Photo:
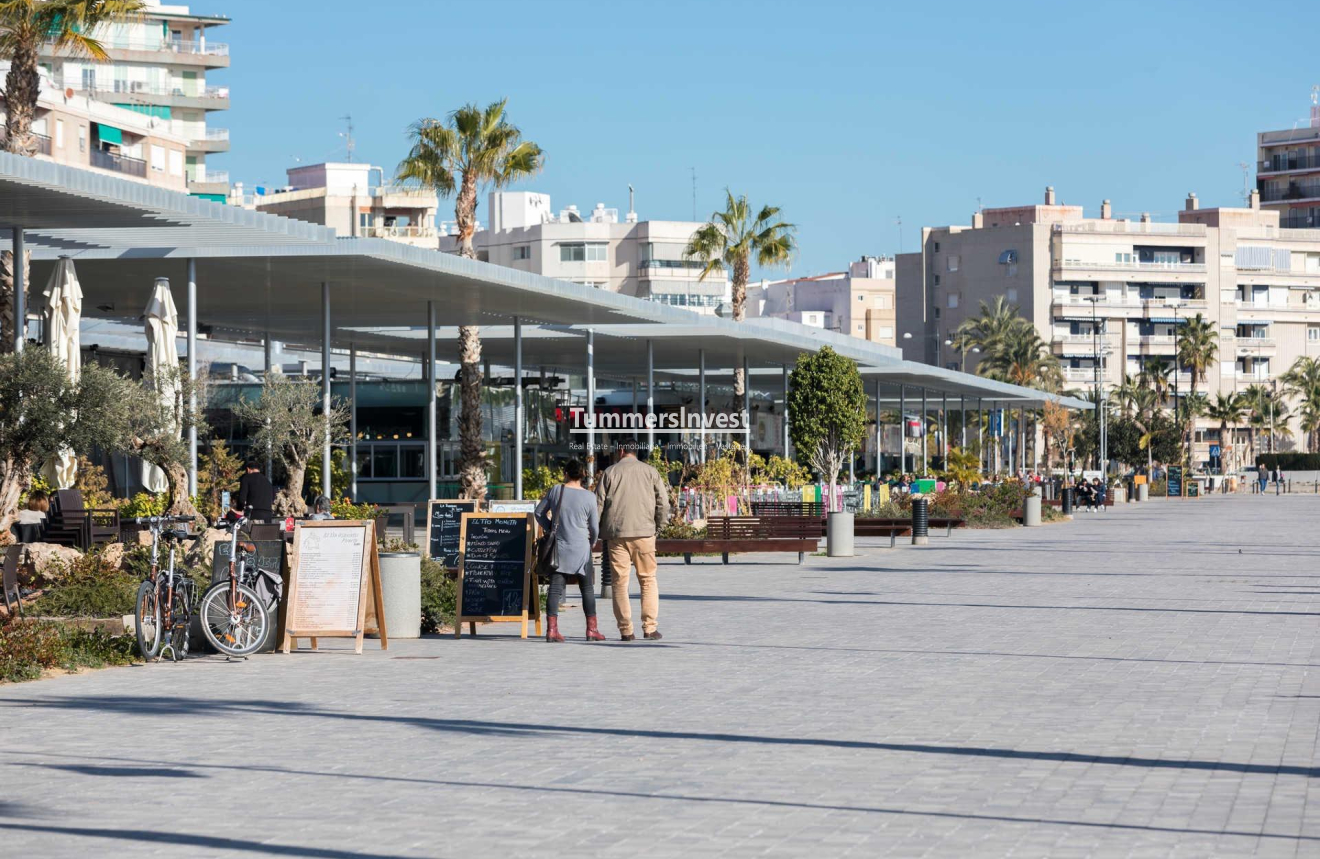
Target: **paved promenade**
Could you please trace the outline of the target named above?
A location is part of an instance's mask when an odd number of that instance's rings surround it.
[[[0,688],[0,854],[7,856],[556,857],[1105,856],[1320,856],[1320,496],[1153,501],[1030,531],[958,532],[925,548],[864,546],[856,559],[809,558],[801,568],[780,558],[661,566],[663,643],[552,646],[489,633],[478,639],[396,642],[387,653],[331,652],[110,670]],[[580,636],[581,617],[569,611],[563,625]]]

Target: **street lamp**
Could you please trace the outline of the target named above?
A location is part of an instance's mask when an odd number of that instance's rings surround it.
[[[1107,425],[1105,405],[1104,372],[1103,354],[1099,340],[1100,329],[1098,325],[1097,311],[1098,305],[1103,299],[1102,295],[1094,294],[1083,298],[1092,306],[1094,366],[1095,370],[1095,399],[1099,413],[1098,424],[1099,446],[1099,462],[1102,480],[1108,481],[1107,466],[1108,462],[1107,451]]]
[[[1183,428],[1180,418],[1179,386],[1180,364],[1180,350],[1179,331],[1180,325],[1179,310],[1182,306],[1180,302],[1174,301],[1166,304],[1174,312],[1174,359],[1173,363],[1174,375],[1174,396],[1175,424],[1179,432],[1180,459],[1186,463],[1190,462],[1190,454],[1186,452]]]

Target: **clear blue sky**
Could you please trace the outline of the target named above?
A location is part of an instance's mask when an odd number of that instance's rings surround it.
[[[839,269],[859,255],[896,252],[902,217],[904,250],[915,250],[920,226],[967,222],[980,199],[986,207],[1038,202],[1047,183],[1092,214],[1109,197],[1120,216],[1147,211],[1171,220],[1191,189],[1207,204],[1239,205],[1243,178],[1238,162],[1255,162],[1255,132],[1288,127],[1307,116],[1310,88],[1320,77],[1299,35],[1320,31],[1320,5],[1294,4],[1285,12],[1247,3],[1104,2],[1091,4],[950,2],[941,5],[831,2],[608,2],[261,0],[202,1],[193,10],[232,16],[212,37],[232,44],[232,68],[210,76],[232,87],[232,109],[213,120],[232,129],[233,150],[212,162],[238,182],[279,185],[295,156],[305,163],[344,158],[341,116],[353,114],[359,159],[393,169],[404,152],[406,127],[418,117],[443,115],[462,103],[509,97],[511,119],[548,152],[545,172],[521,188],[550,193],[554,207],[627,206],[627,184],[634,184],[641,218],[689,219],[693,210],[691,168],[697,170],[697,215],[707,218],[727,188],[779,206],[799,228],[800,251],[791,271],[800,275]]]

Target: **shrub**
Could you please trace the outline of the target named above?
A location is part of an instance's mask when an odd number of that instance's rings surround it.
[[[442,627],[448,626],[452,627],[457,608],[457,579],[442,564],[429,558],[423,558],[421,562],[421,591],[422,619],[421,632],[426,633],[438,633]]]
[[[88,630],[73,628],[62,632],[64,650],[60,663],[69,670],[84,667],[100,668],[109,665],[127,665],[139,660],[135,635],[130,634],[111,636],[101,629]]]
[[[63,567],[56,579],[57,583],[44,593],[33,605],[32,614],[56,617],[109,617],[133,614],[139,578],[112,565],[99,553],[88,553]]]
[[[47,622],[10,616],[0,628],[0,681],[14,682],[33,679],[39,676],[42,670],[59,664],[62,651],[62,643],[57,627]]]
[[[548,490],[564,479],[563,468],[552,469],[546,466],[542,465],[534,468],[523,468],[523,497],[530,500],[542,498]]]
[[[145,492],[140,492],[135,495],[124,507],[121,513],[123,519],[163,515],[169,503],[169,497],[167,493],[156,495]]]
[[[375,520],[380,514],[380,508],[370,503],[355,504],[347,498],[343,498],[337,501],[332,501],[331,512],[336,519],[359,520]]]

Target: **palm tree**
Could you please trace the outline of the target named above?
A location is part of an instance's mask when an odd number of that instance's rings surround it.
[[[1198,382],[1205,382],[1208,370],[1213,364],[1218,348],[1218,338],[1214,325],[1203,318],[1202,314],[1199,314],[1183,323],[1178,349],[1177,359],[1178,365],[1189,368],[1191,379],[1191,395],[1196,396]]]
[[[436,190],[442,197],[454,196],[459,256],[476,259],[473,241],[478,193],[480,186],[502,187],[535,174],[543,164],[543,152],[537,144],[522,140],[521,133],[504,115],[507,98],[482,108],[470,103],[452,112],[445,121],[424,117],[410,127],[411,150],[395,171],[398,179]],[[482,441],[481,392],[481,346],[479,326],[465,325],[459,328],[461,406],[460,423],[460,494],[466,498],[482,498],[486,487],[486,451]]]
[[[1059,362],[1051,353],[1034,326],[1026,325],[1002,338],[977,367],[978,374],[1014,384],[1046,390],[1056,390],[1060,387],[1061,377]]]
[[[1171,388],[1171,375],[1173,371],[1171,365],[1167,365],[1157,358],[1149,358],[1141,364],[1138,378],[1143,387],[1147,387],[1154,391],[1158,404],[1162,407],[1167,404],[1168,399]]]
[[[35,154],[36,144],[31,132],[39,91],[38,53],[42,43],[51,42],[57,50],[103,62],[109,59],[105,49],[91,34],[100,25],[134,19],[144,7],[142,0],[4,0],[0,5],[0,57],[11,61],[4,88],[6,110],[4,151],[29,156]]]
[[[1274,452],[1274,437],[1281,435],[1291,435],[1287,425],[1288,407],[1285,398],[1270,386],[1259,384],[1254,384],[1245,389],[1242,394],[1245,404],[1250,410],[1248,421],[1252,434],[1253,454],[1258,453],[1254,450],[1257,433],[1268,432],[1270,452]]]
[[[1208,404],[1205,413],[1209,419],[1219,422],[1221,450],[1226,449],[1233,449],[1231,444],[1226,444],[1229,438],[1228,432],[1229,428],[1241,423],[1247,411],[1247,407],[1241,395],[1235,393],[1227,394],[1220,392],[1215,395],[1215,399]],[[1232,469],[1225,469],[1226,472]]]
[[[1298,398],[1300,410],[1304,424],[1302,428],[1306,435],[1307,451],[1314,450],[1315,435],[1317,427],[1313,426],[1308,429],[1306,425],[1316,423],[1309,419],[1309,415],[1320,416],[1320,359],[1303,355],[1297,359],[1292,366],[1281,378],[1286,392]]]
[[[986,356],[990,356],[1004,347],[1006,343],[1018,336],[1026,329],[1032,328],[1030,322],[1021,316],[1019,306],[1009,303],[1004,296],[996,296],[993,303],[980,302],[980,312],[978,316],[968,318],[956,329],[955,336],[959,342],[970,347],[979,347]]]
[[[795,225],[781,220],[779,207],[764,206],[752,217],[753,210],[745,195],[735,197],[727,188],[725,210],[714,212],[709,221],[692,234],[683,253],[684,261],[696,260],[704,265],[699,280],[728,266],[731,270],[732,317],[736,322],[745,319],[746,292],[753,256],[759,266],[787,266],[796,250]],[[741,368],[736,368],[734,375],[734,395],[740,402],[745,392],[745,382]]]

